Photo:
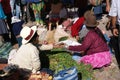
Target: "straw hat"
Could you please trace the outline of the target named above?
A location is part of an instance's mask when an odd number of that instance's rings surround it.
[[[36,26],[32,26],[31,28],[27,26],[26,26],[24,27],[23,27],[22,31],[21,29],[20,35],[23,39],[22,40],[22,44],[25,44],[29,42],[34,35],[37,30],[37,27]]]
[[[85,20],[84,24],[88,27],[96,27],[99,23],[97,21],[93,11],[86,11],[84,15]]]

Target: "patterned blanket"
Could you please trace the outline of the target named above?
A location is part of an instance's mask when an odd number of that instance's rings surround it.
[[[6,58],[7,59],[10,51],[11,51],[12,48],[11,43],[7,42],[3,44],[0,46],[0,58]]]

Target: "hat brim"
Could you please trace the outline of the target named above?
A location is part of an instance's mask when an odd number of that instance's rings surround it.
[[[95,27],[99,25],[99,22],[97,22],[94,24],[88,24],[85,20],[84,24],[88,27]]]
[[[23,37],[22,41],[22,44],[25,44],[29,42],[34,35],[37,30],[37,26],[32,26],[31,28],[34,32],[33,33],[29,40],[25,40]]]

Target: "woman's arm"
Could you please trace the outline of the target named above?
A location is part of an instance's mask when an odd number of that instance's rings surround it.
[[[109,12],[110,10],[110,0],[106,0],[106,11]]]
[[[69,48],[68,49],[72,51],[82,52],[80,51],[85,52],[90,48],[90,47],[93,41],[92,37],[95,35],[91,34],[91,32],[88,32],[88,33],[84,39],[82,43],[82,45],[78,46],[69,46]]]

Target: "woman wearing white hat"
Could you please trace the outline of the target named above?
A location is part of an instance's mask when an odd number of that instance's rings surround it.
[[[41,64],[39,56],[39,53],[38,49],[33,45],[37,43],[38,43],[38,36],[36,30],[37,32],[37,28],[38,27],[34,26],[30,28],[26,26],[27,27],[23,27],[23,29],[21,31],[20,35],[22,38],[22,45],[21,46],[16,52],[13,59],[11,59],[11,62],[9,57],[9,62],[10,60],[9,64],[10,63],[18,65],[21,69],[22,68],[30,70],[33,72],[40,70]]]

